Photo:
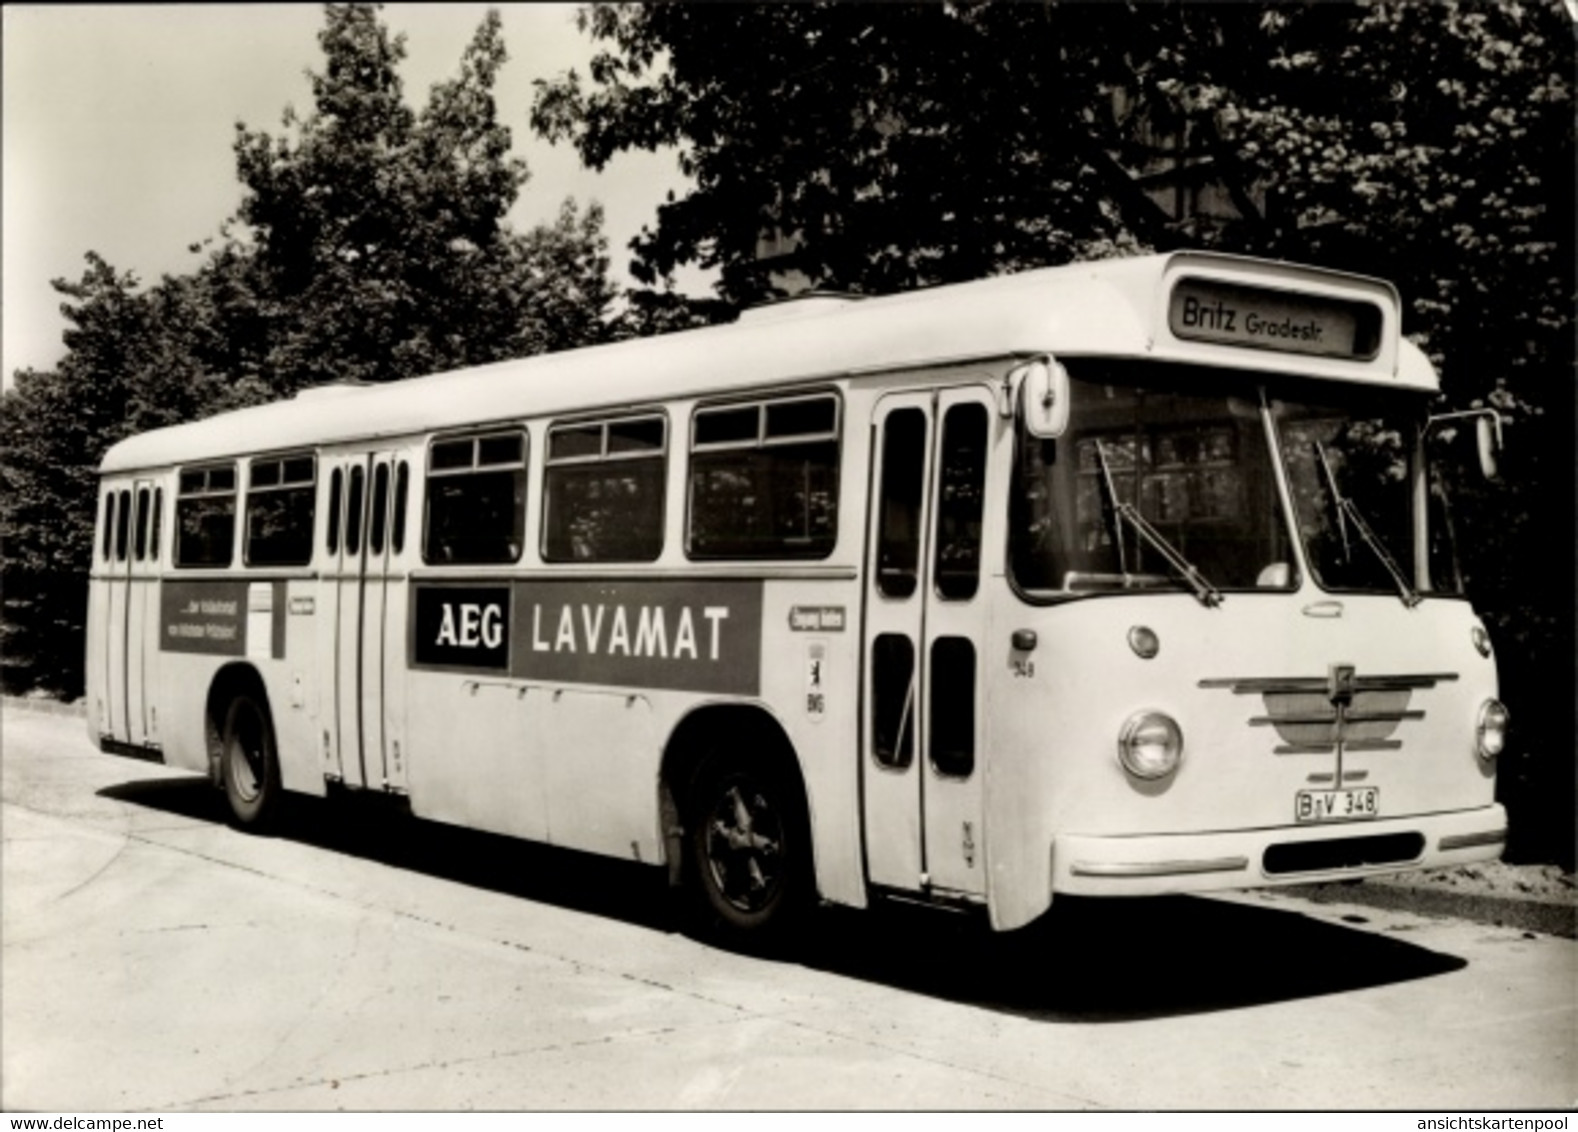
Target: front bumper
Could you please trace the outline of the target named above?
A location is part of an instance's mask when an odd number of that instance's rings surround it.
[[[1495,804],[1479,809],[1389,819],[1210,833],[1134,836],[1063,835],[1057,838],[1052,849],[1052,888],[1055,893],[1092,896],[1152,895],[1344,880],[1411,869],[1442,867],[1500,858],[1508,826],[1503,806]]]

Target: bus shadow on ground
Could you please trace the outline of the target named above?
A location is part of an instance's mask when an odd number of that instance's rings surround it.
[[[1367,929],[1351,914],[1344,923],[1294,911],[1205,898],[1177,896],[1102,900],[1061,898],[1048,916],[1020,931],[994,934],[980,917],[884,903],[866,911],[826,907],[810,916],[800,939],[777,959],[841,976],[1036,1020],[1093,1023],[1127,1021],[1249,1007],[1429,978],[1464,968],[1467,961]],[[417,819],[373,797],[346,795],[326,799],[289,797],[270,835],[395,868],[666,933],[684,931],[681,903],[660,869]],[[185,776],[124,783],[99,790],[101,796],[217,825],[225,821],[224,798],[202,779]]]

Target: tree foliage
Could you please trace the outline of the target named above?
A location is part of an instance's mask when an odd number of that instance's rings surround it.
[[[209,242],[200,268],[146,288],[90,251],[80,280],[53,282],[65,301],[67,355],[53,372],[24,371],[0,401],[0,512],[4,601],[0,614],[0,675],[7,691],[44,690],[73,697],[82,690],[83,630],[99,462],[110,445],[133,433],[260,401],[325,381],[382,381],[604,340],[611,333],[606,312],[612,298],[601,209],[565,203],[558,216],[527,232],[515,232],[504,220],[528,174],[497,115],[492,89],[505,56],[497,14],[489,13],[466,48],[455,76],[434,86],[420,111],[405,105],[398,70],[405,49],[369,5],[327,5],[320,40],[326,62],[312,78],[313,107],[303,119],[287,110],[280,137],[238,125],[234,156],[245,196],[237,215]]]
[[[462,56],[459,77],[434,85],[420,114],[407,108],[397,68],[405,49],[367,5],[329,5],[320,41],[328,63],[311,76],[315,108],[304,120],[287,113],[282,137],[237,126],[238,173],[247,191],[239,215],[253,243],[255,282],[266,344],[255,364],[273,387],[283,390],[327,380],[382,381],[565,347],[596,338],[599,319],[612,297],[598,207],[581,216],[569,202],[554,223],[523,235],[513,232],[504,220],[528,174],[524,162],[510,155],[510,130],[499,122],[492,90],[505,57],[498,14],[490,11]]]

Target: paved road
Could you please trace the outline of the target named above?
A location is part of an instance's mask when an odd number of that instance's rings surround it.
[[[217,796],[189,775],[94,752],[78,720],[12,710],[3,719],[3,959],[0,963],[0,1104],[8,1110],[800,1108],[1548,1108],[1578,1101],[1578,943],[1501,928],[1259,894],[1222,900],[1168,899],[1073,907],[1027,933],[994,937],[964,918],[908,911],[820,914],[814,943],[795,961],[768,961],[710,949],[671,929],[662,885],[647,870],[315,801],[293,807],[278,837],[248,837],[222,824]]]

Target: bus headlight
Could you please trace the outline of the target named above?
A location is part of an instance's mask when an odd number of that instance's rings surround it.
[[[1121,728],[1118,745],[1119,758],[1125,770],[1136,778],[1147,780],[1159,779],[1172,773],[1179,766],[1183,745],[1181,731],[1177,723],[1166,714],[1155,711],[1144,711],[1131,716]]]
[[[1508,711],[1500,702],[1494,699],[1488,699],[1480,707],[1477,723],[1477,750],[1480,757],[1488,761],[1498,756],[1504,748],[1508,718]]]

